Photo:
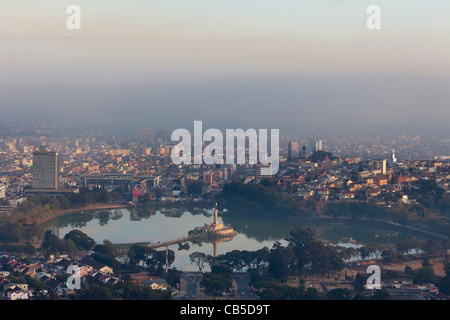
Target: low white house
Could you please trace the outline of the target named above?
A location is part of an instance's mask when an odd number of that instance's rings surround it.
[[[31,296],[31,292],[23,290],[15,289],[17,290],[8,291],[7,294],[7,299],[10,300],[28,300]]]
[[[146,279],[141,281],[141,285],[147,286],[153,289],[154,290],[167,290],[168,286],[168,285],[166,281],[167,280],[156,278],[152,279]]]

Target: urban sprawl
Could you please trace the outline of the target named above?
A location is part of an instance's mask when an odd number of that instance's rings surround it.
[[[88,191],[103,190],[111,195],[103,205],[135,207],[147,204],[193,203],[225,201],[226,197],[218,197],[232,183],[247,186],[259,185],[279,196],[303,203],[316,203],[316,208],[336,203],[360,203],[387,209],[399,206],[407,210],[425,205],[408,190],[415,190],[420,183],[427,183],[440,192],[440,199],[450,193],[450,140],[401,135],[394,137],[350,137],[346,138],[330,137],[308,138],[280,135],[279,172],[273,176],[260,175],[263,165],[211,164],[173,164],[170,155],[175,143],[170,140],[171,131],[148,128],[137,129],[134,137],[116,137],[103,134],[65,135],[46,125],[26,126],[4,126],[0,134],[0,219],[12,223],[21,223],[25,226],[43,222],[26,216],[14,220],[15,215],[21,215],[24,204],[36,197],[56,198]],[[166,249],[160,266],[155,268],[153,273],[144,269],[134,269],[125,276],[107,263],[106,256],[116,249],[111,243],[97,244],[95,251],[97,257],[103,255],[104,260],[89,256],[93,248],[83,250],[75,240],[76,249],[67,254],[61,250],[49,251],[50,233],[38,235],[38,243],[31,241],[33,247],[28,254],[4,249],[26,243],[22,239],[14,243],[0,237],[0,299],[68,298],[77,291],[66,286],[67,268],[71,265],[82,267],[81,278],[89,277],[90,287],[103,288],[107,285],[119,288],[110,296],[101,291],[84,293],[115,298],[138,297],[132,295],[131,285],[125,286],[125,281],[163,293],[144,296],[150,299],[186,298],[186,286],[206,280],[205,276],[177,274],[176,280],[168,277]],[[413,270],[404,269],[382,281],[384,298],[425,299],[449,299],[436,285],[449,277],[450,268],[448,262],[444,261],[448,247],[442,244],[438,251],[421,249],[424,263]],[[364,274],[369,262],[353,264],[347,261],[340,269],[323,271],[329,275],[333,272],[346,273],[341,282],[336,280],[334,286],[322,278],[315,283],[303,282],[303,299],[315,289],[314,298],[372,297],[382,290],[369,290],[361,284],[358,274]],[[235,272],[231,279],[231,288],[221,290],[220,298],[239,298],[242,291],[237,277],[248,279],[249,297],[274,298],[256,284],[259,280],[228,263],[228,268]],[[448,245],[448,233],[444,230],[416,224],[414,228],[439,238]],[[433,270],[434,283],[417,280],[420,273],[428,271],[430,266],[442,265],[442,272]],[[218,297],[217,290],[209,289],[205,281],[202,286],[203,298]],[[394,221],[385,218],[387,223],[412,226],[412,222],[406,218]],[[275,298],[283,298],[279,288],[274,286]],[[198,263],[204,256],[192,256],[192,261]],[[306,263],[307,270],[314,271],[314,264]],[[218,268],[212,268],[214,274],[224,273]],[[299,275],[288,271],[288,279]],[[135,262],[141,259],[135,248]],[[391,257],[383,262],[398,261]],[[284,278],[272,272],[275,279]],[[275,248],[266,254],[276,254]],[[432,213],[424,214],[431,220]],[[40,246],[45,241],[47,250]],[[281,280],[279,286],[287,284]]]

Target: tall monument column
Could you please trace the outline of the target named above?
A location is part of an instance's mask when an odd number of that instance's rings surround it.
[[[214,219],[214,224],[216,225],[220,224],[218,222],[218,217],[217,202],[215,206]]]

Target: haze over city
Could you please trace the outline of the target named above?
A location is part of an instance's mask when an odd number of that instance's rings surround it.
[[[187,3],[180,1],[76,1],[81,9],[81,30],[67,30],[66,25],[66,9],[73,1],[2,1],[0,5],[0,84],[0,110],[4,121],[12,120],[62,122],[91,127],[112,125],[116,130],[133,133],[136,127],[191,128],[194,120],[203,120],[208,127],[277,128],[296,131],[322,131],[376,132],[396,129],[447,134],[450,117],[448,110],[450,75],[449,49],[450,3],[441,0],[400,2],[376,1],[381,9],[382,30],[368,30],[366,26],[367,8],[371,1],[262,1],[254,2],[230,1],[195,1]]]

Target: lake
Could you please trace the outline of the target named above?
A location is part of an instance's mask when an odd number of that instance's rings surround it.
[[[71,213],[48,222],[46,226],[61,238],[70,231],[76,229],[80,230],[101,244],[105,238],[115,244],[125,244],[142,242],[149,243],[156,243],[176,239],[186,236],[190,230],[213,222],[214,207],[205,208],[188,206],[184,208],[150,208],[102,210]],[[343,245],[363,245],[371,242],[380,243],[393,243],[404,240],[413,236],[418,236],[402,228],[379,223],[365,221],[346,221],[329,219],[301,220],[294,220],[283,217],[262,218],[254,214],[233,213],[225,210],[219,213],[219,222],[231,225],[238,233],[232,240],[215,244],[218,255],[234,250],[246,250],[253,251],[266,247],[271,248],[276,240],[285,244],[284,240],[296,226],[309,227],[314,230],[318,238],[328,243]],[[175,260],[171,267],[184,271],[198,271],[197,267],[190,263],[189,255],[193,252],[202,252],[209,255],[214,255],[214,245],[210,243],[196,244],[189,243],[189,250],[179,250],[178,244],[168,247],[175,252]],[[156,250],[165,250],[161,248]]]

